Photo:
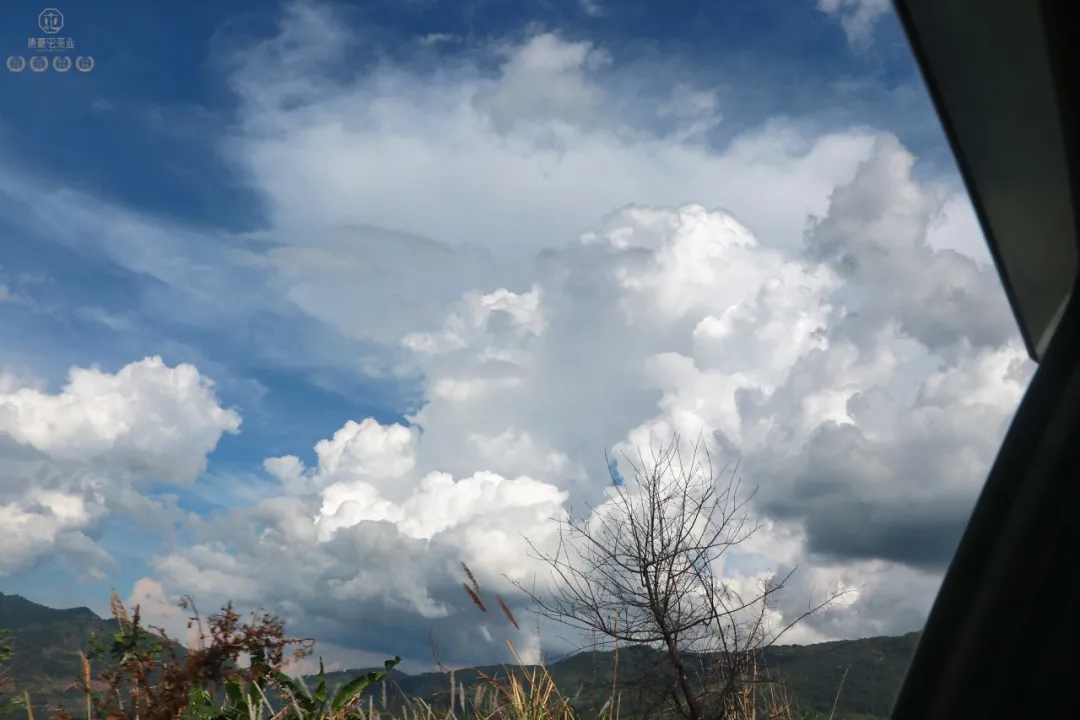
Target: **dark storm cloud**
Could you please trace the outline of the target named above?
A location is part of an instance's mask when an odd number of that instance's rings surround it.
[[[779,461],[765,453],[748,458],[743,466],[746,476],[760,480],[759,507],[772,518],[801,521],[807,534],[807,552],[830,561],[884,560],[926,569],[941,569],[949,563],[977,493],[977,484],[932,481],[941,476],[939,458],[950,450],[949,438],[943,438],[940,447],[898,447],[868,441],[856,426],[829,424],[821,426],[808,440],[800,456],[788,461]]]
[[[808,539],[807,552],[837,560],[885,560],[925,569],[943,569],[951,559],[977,493],[977,484],[965,484],[959,487],[942,477],[940,484],[926,480],[941,477],[937,460],[950,450],[950,438],[942,438],[937,447],[914,445],[889,449],[866,439],[857,427],[828,424],[818,429],[805,448],[801,467],[790,480],[796,490],[767,500],[765,505],[769,513],[785,519],[803,519]]]

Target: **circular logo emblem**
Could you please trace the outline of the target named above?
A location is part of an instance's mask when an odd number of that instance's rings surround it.
[[[54,70],[58,72],[66,72],[70,70],[72,66],[72,61],[68,56],[58,55],[54,57],[52,62]]]
[[[64,16],[57,8],[47,8],[39,14],[39,27],[45,34],[55,34],[64,28]]]
[[[95,62],[92,56],[78,56],[75,62],[76,69],[81,72],[88,72],[94,69],[95,65]]]
[[[43,72],[47,70],[49,66],[49,59],[41,55],[31,56],[29,63],[30,69],[35,72]]]
[[[24,70],[26,66],[26,61],[24,57],[18,56],[9,56],[6,61],[6,66],[9,71],[14,72],[20,72]]]

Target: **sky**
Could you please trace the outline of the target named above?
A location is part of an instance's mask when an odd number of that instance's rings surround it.
[[[844,602],[800,624],[786,639],[803,643],[919,630],[1032,369],[967,197],[895,17],[887,0],[734,0],[730,2],[599,0],[145,3],[100,2],[61,10],[64,50],[29,49],[43,5],[5,3],[0,38],[10,57],[46,56],[54,65],[0,75],[0,589],[55,607],[86,606],[105,614],[110,587],[176,636],[184,637],[183,593],[210,609],[227,601],[280,614],[294,634],[315,637],[329,667],[360,667],[400,654],[412,669],[431,665],[430,636],[452,664],[499,661],[507,628],[474,608],[461,589],[461,563],[524,617],[530,603],[514,585],[547,577],[526,546],[552,547],[560,517],[611,501],[609,462],[679,434],[738,466],[760,531],[716,570],[740,588],[798,569],[770,612],[776,624],[797,616],[821,587],[844,587]],[[531,620],[513,639],[525,658],[572,649],[575,637]],[[56,71],[59,58],[93,57],[92,70]],[[633,472],[619,464],[618,485],[633,491]]]

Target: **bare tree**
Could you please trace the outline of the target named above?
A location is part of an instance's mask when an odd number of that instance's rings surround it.
[[[627,460],[633,469],[633,480],[625,484],[611,462],[613,486],[607,502],[581,516],[564,518],[558,548],[553,554],[532,551],[551,567],[553,586],[547,595],[526,588],[541,615],[601,639],[608,646],[634,646],[647,662],[643,666],[652,692],[642,711],[649,713],[666,708],[689,720],[715,720],[753,716],[754,683],[767,680],[757,674],[762,652],[798,622],[836,601],[842,593],[830,589],[821,603],[809,603],[805,612],[791,621],[770,627],[775,597],[792,573],[759,585],[749,598],[739,594],[721,577],[723,556],[758,532],[760,525],[750,522],[749,503],[754,493],[742,494],[736,468],[726,483],[721,482],[727,468],[716,471],[700,437],[687,461],[678,435],[670,442],[652,450],[647,460],[639,450],[637,461]]]

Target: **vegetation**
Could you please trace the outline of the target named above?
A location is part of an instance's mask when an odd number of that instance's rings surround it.
[[[386,679],[400,659],[387,660],[382,670],[356,673],[332,690],[333,679],[321,670],[312,683],[293,679],[281,671],[287,656],[299,659],[312,653],[310,641],[286,638],[281,620],[259,613],[244,623],[229,605],[210,617],[198,647],[180,654],[160,629],[143,627],[137,608],[130,614],[114,594],[111,605],[116,631],[106,638],[94,634],[88,654],[79,649],[80,675],[74,682],[83,696],[82,708],[55,708],[50,716],[56,720],[108,718],[118,720],[173,720],[180,717],[202,720],[319,720],[375,717],[426,720],[449,718],[483,718],[487,720],[575,720],[585,714],[580,703],[561,691],[550,670],[543,666],[527,666],[473,671],[470,684],[448,671],[449,692],[426,699],[399,694],[396,703],[389,703]],[[772,691],[762,699],[767,713],[757,717],[795,718],[813,715],[798,715],[786,695]],[[622,701],[613,691],[590,716],[603,720],[621,717]],[[364,692],[380,685],[381,697],[376,708],[375,694]],[[33,703],[25,706],[28,720],[35,719]],[[102,663],[95,682],[92,670],[93,663]],[[612,653],[610,659],[617,668],[619,653]],[[500,603],[512,623],[517,623],[504,604]],[[754,715],[749,713],[727,716],[740,719]],[[202,624],[196,612],[191,622]]]
[[[15,690],[15,684],[11,675],[6,666],[12,656],[12,648],[9,634],[0,628],[0,716],[9,714],[20,708],[22,704],[21,698],[12,697]]]
[[[724,554],[754,534],[736,478],[721,488],[708,456],[699,463],[698,446],[685,463],[677,438],[634,465],[635,493],[626,491],[613,467],[613,489],[604,508],[564,522],[561,547],[553,554],[536,553],[551,568],[555,582],[549,595],[530,593],[540,613],[598,638],[593,649],[550,665],[523,665],[508,640],[516,665],[446,671],[432,649],[441,672],[410,676],[395,670],[401,658],[388,659],[381,668],[326,674],[321,661],[316,677],[295,679],[285,673],[286,662],[312,656],[314,641],[288,637],[281,619],[258,611],[246,622],[228,604],[204,621],[189,596],[181,599],[198,641],[186,649],[159,628],[144,627],[138,606],[129,612],[114,592],[108,621],[84,609],[57,611],[0,593],[0,621],[12,632],[0,637],[0,713],[16,711],[61,720],[319,720],[679,720],[869,720],[886,715],[914,647],[915,635],[809,646],[779,646],[776,641],[795,624],[841,597],[833,591],[792,622],[772,627],[771,599],[783,586],[783,579],[741,594],[714,573]],[[465,564],[463,590],[481,612],[497,606],[514,631],[521,627],[500,595],[489,600]]]
[[[17,718],[84,718],[131,717],[100,701],[115,682],[130,712],[131,690],[139,688],[138,677],[146,668],[148,697],[167,695],[161,686],[163,665],[174,667],[173,682],[184,682],[183,667],[217,667],[232,685],[188,687],[189,695],[176,715],[197,720],[234,718],[238,710],[264,720],[292,705],[291,697],[312,697],[314,702],[296,701],[300,708],[279,718],[335,717],[333,701],[340,689],[356,678],[363,679],[352,704],[347,704],[335,716],[376,720],[523,719],[544,713],[553,720],[637,718],[633,700],[617,690],[619,673],[650,666],[649,649],[637,648],[578,653],[547,666],[483,667],[409,675],[393,666],[323,674],[288,682],[263,675],[263,681],[250,684],[250,668],[241,668],[239,652],[231,663],[208,665],[209,653],[201,663],[185,664],[187,651],[156,633],[146,631],[134,610],[125,624],[126,611],[114,601],[114,618],[104,621],[88,610],[52,610],[11,595],[0,595],[0,621],[9,626],[8,648],[14,647],[16,655],[0,655],[0,701]],[[917,640],[915,633],[900,637],[885,637],[803,646],[773,646],[761,654],[761,669],[772,669],[784,684],[761,687],[760,704],[778,706],[779,718],[834,718],[838,720],[872,720],[885,717]],[[311,643],[296,642],[280,647],[314,651]],[[271,619],[261,615],[246,625],[256,630]],[[243,641],[243,631],[230,635],[234,651]],[[284,627],[274,624],[275,640],[284,640]],[[142,650],[122,661],[133,645]],[[60,674],[53,676],[40,674],[43,667]],[[140,718],[163,717],[155,711]],[[172,697],[183,697],[173,685]]]

